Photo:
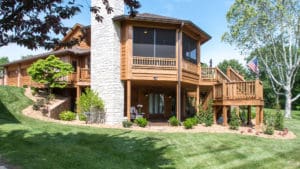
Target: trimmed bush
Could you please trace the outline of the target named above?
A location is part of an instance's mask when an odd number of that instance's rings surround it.
[[[79,116],[79,120],[82,121],[86,121],[87,118],[83,113],[79,113],[78,116]]]
[[[230,129],[234,130],[238,130],[240,123],[240,119],[236,113],[236,108],[234,108],[231,112],[231,118],[229,122]]]
[[[267,125],[267,126],[264,132],[265,134],[272,135],[274,134],[274,127],[270,125]]]
[[[275,114],[267,111],[264,112],[264,118],[265,116],[264,120],[265,128],[264,133],[267,134],[272,135],[274,133],[275,123],[275,118],[276,118]]]
[[[130,128],[133,124],[131,121],[125,120],[122,122],[123,127],[126,128]]]
[[[171,126],[178,126],[179,125],[179,121],[175,116],[171,116],[173,117],[169,118],[169,122]]]
[[[199,123],[199,119],[195,116],[192,118],[191,118],[193,122],[194,127],[195,126]]]
[[[143,118],[142,117],[135,119],[134,122],[135,123],[140,127],[144,127],[147,126],[148,122],[146,118]]]
[[[40,110],[40,108],[44,107],[45,103],[45,100],[43,99],[39,99],[34,103],[32,108],[34,109],[32,110]]]
[[[187,129],[192,129],[194,125],[194,121],[193,118],[187,118],[183,123],[183,124],[186,130]]]
[[[275,129],[278,130],[283,131],[284,129],[284,116],[283,112],[279,111],[277,111],[275,119]]]
[[[64,111],[59,114],[59,119],[62,120],[67,121],[71,121],[76,119],[76,114],[71,111]]]

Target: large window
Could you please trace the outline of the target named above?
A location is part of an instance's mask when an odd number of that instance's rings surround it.
[[[197,63],[197,44],[196,40],[195,40],[191,38],[185,34],[183,32],[183,34],[182,41],[183,39],[182,46],[182,52],[183,58],[194,63]]]
[[[156,29],[150,28],[134,27],[133,32],[133,55],[136,56],[157,57],[167,57],[167,58],[171,57],[175,58],[175,53],[176,35],[175,30]]]
[[[149,96],[149,113],[152,114],[163,114],[164,112],[164,94],[154,93],[150,93]]]

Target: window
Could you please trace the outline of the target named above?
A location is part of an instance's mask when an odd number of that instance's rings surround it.
[[[73,59],[72,64],[72,65],[74,72],[77,72],[77,61],[74,61]]]
[[[164,112],[164,94],[154,93],[150,93],[149,96],[149,113],[152,114],[163,114]]]
[[[175,30],[156,29],[150,28],[134,27],[133,32],[133,55],[136,56],[157,57],[162,57],[173,58],[175,57],[175,53],[176,36]]]
[[[175,57],[175,53],[176,47],[175,48],[176,40],[176,34],[174,30],[168,30],[160,29],[156,29],[156,35],[155,52],[155,56],[160,57]]]
[[[187,60],[192,62],[193,63],[197,63],[197,44],[196,40],[195,40],[191,38],[185,34],[183,32],[182,41],[183,39],[182,48],[182,52],[183,58]]]
[[[154,55],[154,29],[146,28],[140,28],[134,27],[133,34],[133,55],[136,56],[144,56],[153,57]]]

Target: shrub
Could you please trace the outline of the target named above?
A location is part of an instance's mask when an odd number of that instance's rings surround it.
[[[134,120],[134,121],[139,127],[143,127],[147,126],[148,122],[147,119],[141,117]]]
[[[264,131],[265,135],[266,134],[272,135],[274,133],[275,119],[276,118],[274,114],[273,112],[273,114],[270,112],[266,111],[265,113],[264,111],[264,117],[265,115],[264,122],[264,123],[266,127]]]
[[[76,114],[70,111],[64,111],[59,114],[59,119],[62,120],[67,121],[71,121],[76,119]]]
[[[79,120],[82,121],[86,121],[87,119],[87,118],[83,113],[79,113],[78,116],[79,116]]]
[[[86,112],[90,112],[90,109],[93,107],[97,109],[102,110],[104,109],[104,104],[103,100],[99,97],[97,92],[94,91],[89,88],[88,87],[82,95],[81,95],[79,99],[76,103],[78,107],[79,108],[81,113]]]
[[[280,131],[284,130],[284,116],[282,112],[281,111],[277,111],[276,113],[275,122],[275,129],[278,130],[282,130]]]
[[[234,108],[231,112],[231,118],[229,123],[230,129],[234,130],[238,130],[240,123],[240,119],[236,113],[236,108]]]
[[[192,129],[194,125],[194,121],[193,118],[187,118],[183,123],[183,124],[186,130],[187,129]]]
[[[195,126],[199,123],[199,119],[195,116],[192,118],[191,118],[193,122],[194,127]]]
[[[39,99],[34,103],[32,108],[34,109],[32,110],[40,110],[40,108],[44,107],[45,103],[45,100],[43,99]]]
[[[212,100],[209,100],[207,109],[206,112],[200,104],[199,107],[199,112],[197,113],[198,123],[203,124],[201,123],[205,123],[206,126],[211,126],[213,123],[213,113],[212,104]]]
[[[171,116],[173,117],[169,118],[169,122],[171,126],[178,126],[179,125],[179,121],[175,116]]]
[[[126,128],[130,128],[133,124],[131,121],[125,120],[122,122],[123,127]]]
[[[274,134],[274,127],[270,125],[267,125],[267,126],[264,132],[265,134],[272,135]]]

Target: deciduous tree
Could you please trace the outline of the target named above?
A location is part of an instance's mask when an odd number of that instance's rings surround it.
[[[279,94],[283,94],[285,97],[285,117],[291,118],[291,108],[292,102],[296,101],[300,96],[300,94],[293,95],[292,90],[294,86],[297,73],[300,66],[300,56],[299,52],[300,42],[300,1],[296,0],[236,0],[227,13],[227,18],[228,26],[230,31],[224,34],[223,39],[231,44],[234,44],[244,52],[251,52],[255,51],[261,62],[265,68],[273,88],[276,89],[283,89],[279,91],[273,90]]]
[[[58,58],[53,55],[51,55],[45,59],[41,59],[32,64],[27,70],[28,73],[31,77],[33,81],[43,84],[49,89],[49,93],[51,94],[52,92],[51,88],[63,88],[67,85],[67,81],[63,78],[73,72],[73,68],[71,64],[63,62]]]
[[[72,17],[81,12],[82,5],[83,1],[79,0],[46,0],[0,0],[0,47],[7,45],[10,43],[16,43],[21,46],[25,46],[29,49],[35,49],[39,47],[43,47],[47,49],[51,49],[58,45],[65,46],[71,46],[85,39],[86,35],[77,39],[73,39],[68,42],[63,43],[59,40],[59,36],[64,36],[69,29],[68,27],[64,26],[63,21]],[[105,10],[109,13],[113,12],[113,8],[109,4],[109,0],[99,0],[105,5],[105,9],[95,6],[89,8],[95,15],[95,19],[100,22],[103,18],[100,14],[100,10]],[[123,0],[129,9],[129,13],[133,16],[137,13],[136,9],[140,7],[140,3],[136,0]]]

